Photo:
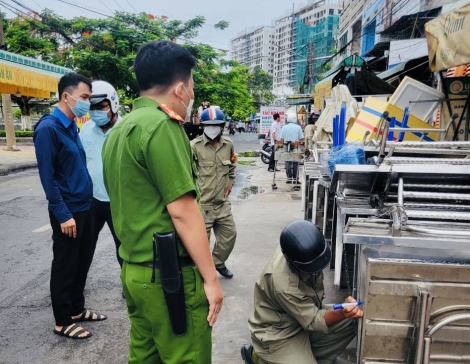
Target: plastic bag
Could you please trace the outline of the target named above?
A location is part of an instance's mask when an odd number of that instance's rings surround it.
[[[355,142],[350,143],[337,147],[331,149],[328,161],[329,173],[330,177],[332,176],[334,171],[335,165],[340,164],[357,165],[362,164],[366,164],[365,158],[364,147],[363,143]]]

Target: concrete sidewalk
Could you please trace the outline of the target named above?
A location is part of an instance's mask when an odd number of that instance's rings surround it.
[[[30,145],[20,145],[16,147],[18,149],[15,151],[6,151],[6,145],[0,145],[0,175],[5,175],[27,169],[37,167],[37,162],[36,160],[34,146]]]

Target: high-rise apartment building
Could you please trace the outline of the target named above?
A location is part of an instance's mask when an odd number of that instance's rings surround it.
[[[260,66],[265,71],[271,74],[273,73],[273,60],[275,48],[274,43],[274,27],[263,26],[262,27],[252,28],[244,32],[239,33],[237,37],[231,40],[231,58],[247,66],[252,71],[256,66]]]
[[[307,5],[297,9],[294,8],[292,12],[276,20],[275,25],[274,41],[275,47],[274,55],[273,88],[274,94],[286,94],[294,92],[300,73],[305,73],[306,58],[305,45],[296,48],[297,33],[300,29],[299,24],[305,25],[313,27],[319,26],[328,16],[340,14],[342,5],[336,0],[309,0]]]
[[[240,33],[231,42],[231,58],[247,66],[252,70],[255,66],[259,66],[273,76],[273,93],[281,99],[290,94],[297,92],[298,84],[305,74],[307,53],[306,44],[310,38],[316,42],[317,50],[313,52],[314,58],[329,55],[334,47],[334,41],[337,31],[339,21],[338,17],[342,8],[342,0],[307,0],[307,5],[289,11],[283,16],[274,21],[273,26],[264,26],[253,28]]]

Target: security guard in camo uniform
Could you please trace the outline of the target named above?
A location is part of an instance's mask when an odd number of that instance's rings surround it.
[[[222,136],[225,123],[223,111],[215,107],[210,107],[201,112],[200,119],[204,134],[191,141],[191,145],[198,170],[198,176],[197,180],[201,195],[200,201],[207,232],[209,236],[212,228],[216,238],[215,245],[212,252],[212,256],[216,269],[223,277],[231,279],[234,274],[226,267],[225,263],[233,249],[235,244],[237,232],[231,209],[231,204],[229,198],[235,179],[236,158],[233,144],[230,138]]]
[[[331,257],[330,247],[317,227],[312,223],[305,221],[295,221],[287,226],[281,233],[280,244],[264,269],[255,285],[254,296],[254,309],[249,319],[252,343],[244,345],[241,350],[242,357],[247,364],[290,364],[294,363],[311,364],[330,364],[347,346],[355,335],[354,319],[362,318],[363,312],[356,306],[332,311],[332,305],[323,304],[324,294],[323,275],[322,270],[329,264]],[[351,303],[356,301],[351,297],[347,297],[346,302]]]

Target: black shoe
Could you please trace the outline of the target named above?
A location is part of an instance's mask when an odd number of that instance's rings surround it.
[[[251,344],[246,344],[242,346],[241,350],[241,354],[243,361],[244,359],[245,364],[255,364],[252,359],[252,355],[253,347]]]
[[[222,268],[216,268],[219,274],[226,278],[230,279],[233,278],[233,274],[228,268],[224,267]]]

